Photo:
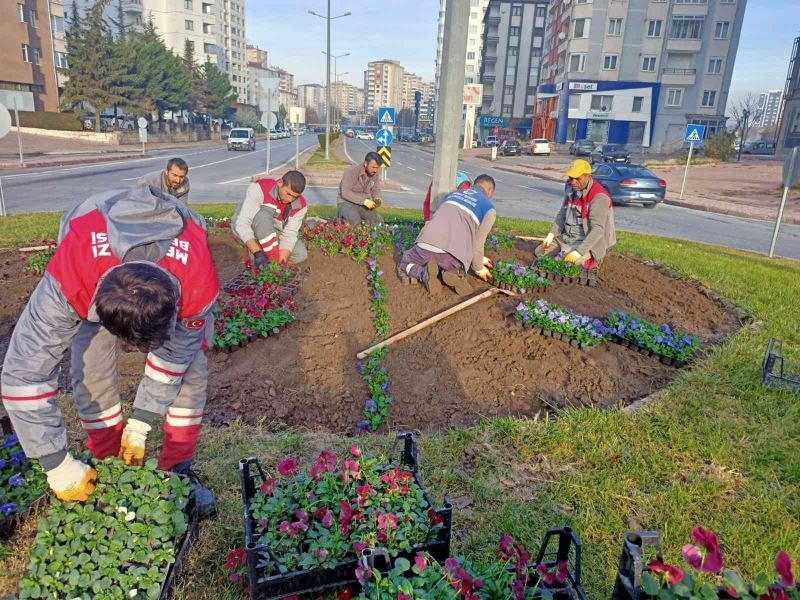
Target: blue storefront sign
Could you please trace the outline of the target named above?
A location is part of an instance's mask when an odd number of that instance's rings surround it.
[[[505,118],[497,116],[483,115],[479,117],[479,126],[482,128],[506,128],[508,124],[508,120]]]

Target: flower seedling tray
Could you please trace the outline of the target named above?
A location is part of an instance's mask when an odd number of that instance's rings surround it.
[[[210,349],[216,352],[224,352],[231,353],[246,346],[251,343],[261,339],[278,336],[295,321],[293,321],[281,327],[280,327],[278,332],[268,331],[266,336],[262,335],[254,336],[244,340],[235,345],[220,347],[214,347]]]
[[[530,330],[545,337],[551,338],[568,343],[570,345],[583,351],[588,351],[600,345],[600,344],[589,345],[585,344],[581,344],[576,340],[565,334],[558,333],[552,330],[530,325],[513,318],[513,314],[512,313],[511,318],[517,325]]]
[[[764,385],[775,388],[781,388],[800,393],[800,364],[784,359],[783,341],[770,338],[762,366],[762,381]]]
[[[663,364],[676,367],[681,368],[687,365],[689,361],[681,361],[655,352],[637,344],[635,341],[632,341],[615,334],[611,334],[611,341],[622,346],[637,352],[643,355],[656,358]]]
[[[504,290],[510,291],[520,295],[535,293],[542,293],[546,291],[547,287],[545,286],[536,286],[529,288],[523,288],[517,287],[511,284],[503,283],[492,283],[492,286]]]
[[[251,599],[256,600],[276,599],[305,594],[310,594],[347,586],[357,586],[356,573],[360,558],[356,555],[331,568],[320,568],[266,576],[262,558],[271,552],[269,548],[260,543],[257,525],[252,515],[251,502],[261,483],[267,480],[267,475],[257,458],[240,459],[239,465],[242,489],[245,545]],[[440,563],[450,556],[452,508],[446,498],[444,507],[435,511],[442,519],[442,526],[439,530],[436,539],[413,549],[410,553],[402,553],[398,555],[412,559],[418,551],[428,552]],[[400,433],[397,438],[403,442],[399,463],[410,470],[417,484],[422,490],[429,508],[435,507],[418,474],[418,451],[414,434]]]
[[[572,276],[557,274],[542,268],[537,268],[538,274],[543,277],[552,281],[573,284],[585,285],[591,287],[596,287],[598,278],[598,269],[582,269],[580,276]],[[537,265],[534,262],[534,267]]]
[[[199,536],[199,525],[200,519],[193,491],[189,497],[189,501],[186,508],[187,524],[187,530],[179,544],[176,544],[177,550],[174,563],[168,569],[159,600],[168,600],[171,596],[175,582],[184,569],[186,558],[191,547],[194,542]]]

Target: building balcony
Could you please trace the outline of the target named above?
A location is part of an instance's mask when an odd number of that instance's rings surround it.
[[[484,63],[488,65],[493,65],[497,63],[497,57],[495,56],[484,56],[483,59]]]
[[[485,39],[487,45],[497,45],[499,42],[499,36],[495,35],[487,35]]]
[[[488,94],[484,93],[483,96],[483,104],[491,104],[494,98],[494,94]]]
[[[702,39],[682,39],[672,38],[667,40],[667,51],[671,52],[692,53],[699,53],[702,47]]]
[[[141,0],[125,0],[122,4],[123,11],[127,14],[142,15],[143,11]]]
[[[662,68],[662,74],[661,83],[665,85],[673,85],[690,86],[695,84],[696,78],[696,69],[674,68]]]
[[[487,23],[490,25],[499,26],[501,19],[499,16],[490,16],[492,17],[487,17]]]
[[[496,79],[496,78],[495,74],[486,74],[482,76],[481,77],[481,83],[493,83]]]

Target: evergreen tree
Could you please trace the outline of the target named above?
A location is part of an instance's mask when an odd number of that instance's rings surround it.
[[[227,74],[219,70],[217,66],[210,62],[205,62],[203,69],[203,81],[205,90],[207,94],[206,104],[208,112],[214,115],[221,117],[226,109],[236,100],[236,94],[230,84]]]
[[[117,0],[117,14],[116,19],[112,18],[111,20],[117,31],[117,39],[120,41],[124,41],[127,34],[127,27],[125,19],[125,14],[123,4],[123,0]]]
[[[95,130],[100,131],[101,113],[113,105],[126,102],[125,94],[126,88],[126,75],[108,27],[103,18],[103,11],[110,0],[98,0],[83,19],[78,16],[77,7],[74,2],[72,20],[67,36],[67,43],[69,58],[68,80],[65,85],[64,93],[65,101],[72,105],[88,103],[95,109]]]

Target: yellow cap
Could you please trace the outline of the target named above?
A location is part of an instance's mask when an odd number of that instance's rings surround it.
[[[577,159],[572,162],[566,172],[566,176],[569,178],[577,178],[583,175],[590,175],[592,172],[592,168],[589,162],[585,160],[581,159]]]

